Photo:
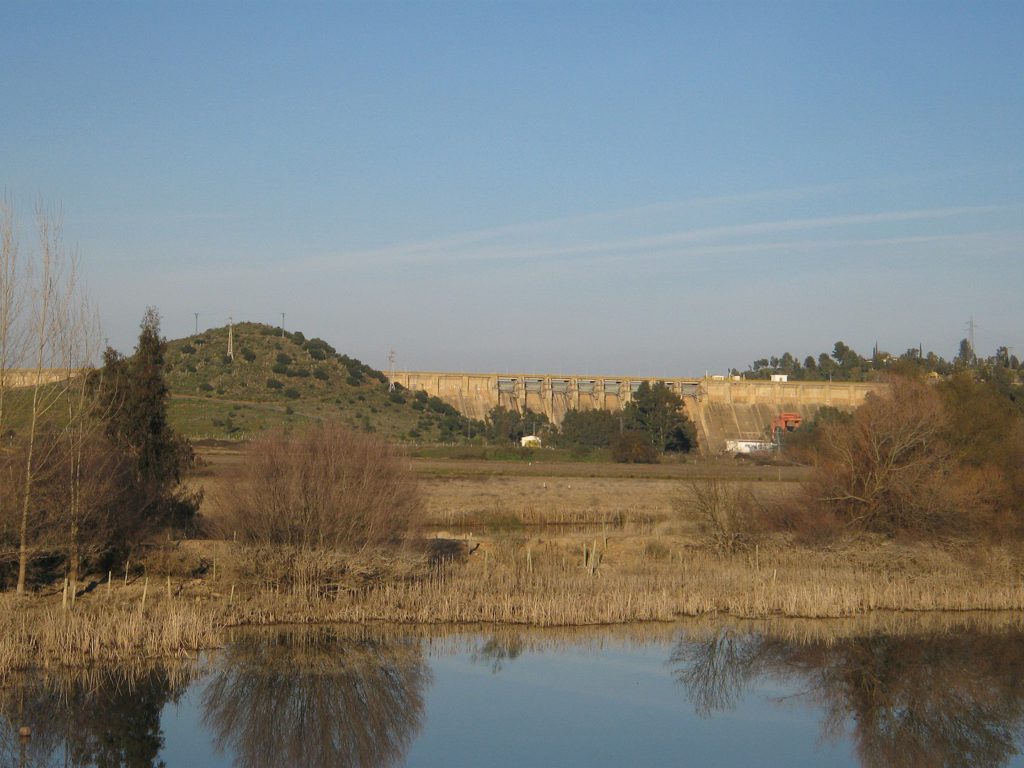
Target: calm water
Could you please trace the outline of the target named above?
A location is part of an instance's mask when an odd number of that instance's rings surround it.
[[[1024,717],[1024,634],[989,620],[983,629],[959,618],[957,624],[866,627],[822,623],[690,625],[575,631],[412,632],[398,628],[276,628],[236,634],[229,646],[199,663],[185,661],[168,667],[97,671],[73,676],[24,675],[0,693],[0,766],[94,765],[99,766],[553,766],[772,765],[795,766],[1020,766]],[[16,730],[24,722],[33,728],[33,737],[23,751]]]

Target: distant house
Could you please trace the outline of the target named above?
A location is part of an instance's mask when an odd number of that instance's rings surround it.
[[[771,374],[771,382],[788,382],[788,374]]]
[[[528,448],[538,448],[542,446],[542,442],[540,438],[534,435],[530,435],[521,437],[521,447]]]

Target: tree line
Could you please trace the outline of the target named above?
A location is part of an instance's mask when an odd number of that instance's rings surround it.
[[[76,259],[67,255],[61,240],[59,216],[40,204],[35,211],[34,243],[24,249],[12,205],[0,204],[0,518],[0,589],[12,586],[22,595],[34,580],[47,581],[63,573],[73,596],[85,567],[113,568],[152,532],[170,523],[185,524],[194,514],[199,500],[180,489],[181,472],[191,460],[191,447],[170,430],[165,407],[169,394],[163,378],[164,346],[156,310],[146,310],[135,353],[127,358],[107,348],[101,368],[94,367],[100,352],[98,320],[79,282]],[[44,373],[55,369],[65,372],[59,381],[51,381]],[[23,384],[27,372],[28,386],[13,387],[15,370]]]
[[[653,383],[643,382],[622,410],[614,412],[601,409],[567,411],[559,428],[552,424],[545,414],[526,410],[519,412],[498,405],[489,411],[482,426],[482,434],[493,442],[517,443],[526,435],[536,435],[557,446],[582,451],[609,449],[614,460],[625,462],[649,463],[657,460],[658,455],[664,453],[687,453],[697,448],[696,428],[683,410],[683,400],[662,382]]]
[[[968,338],[960,342],[958,354],[949,361],[931,351],[924,353],[921,347],[910,348],[897,355],[874,348],[870,356],[862,355],[842,341],[835,342],[832,351],[806,356],[803,360],[789,352],[753,361],[744,372],[732,368],[731,374],[753,379],[768,379],[773,375],[783,374],[796,381],[872,381],[891,375],[933,374],[944,377],[962,371],[971,370],[987,378],[997,377],[1009,380],[1019,378],[1020,362],[1007,346],[999,346],[994,353],[986,357],[977,355]]]

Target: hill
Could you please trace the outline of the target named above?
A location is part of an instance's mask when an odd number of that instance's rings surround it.
[[[324,340],[258,323],[240,323],[233,327],[233,359],[228,356],[228,330],[226,326],[168,342],[166,354],[166,380],[171,391],[170,416],[174,428],[190,438],[245,438],[275,426],[324,419],[336,419],[360,429],[378,432],[390,439],[408,441],[451,441],[466,433],[467,420],[450,406],[421,392],[389,391],[386,375],[357,360],[339,352]]]

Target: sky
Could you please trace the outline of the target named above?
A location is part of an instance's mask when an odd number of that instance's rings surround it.
[[[418,2],[412,3],[0,2],[0,188],[24,219],[39,199],[62,210],[65,244],[77,254],[110,344],[130,352],[147,305],[159,308],[166,337],[175,338],[228,320],[282,323],[385,370],[392,349],[397,369],[670,376],[723,372],[774,354],[816,355],[841,340],[867,355],[875,344],[895,354],[919,345],[952,358],[973,316],[979,354],[1003,345],[1024,350],[1024,3],[714,2]]]

